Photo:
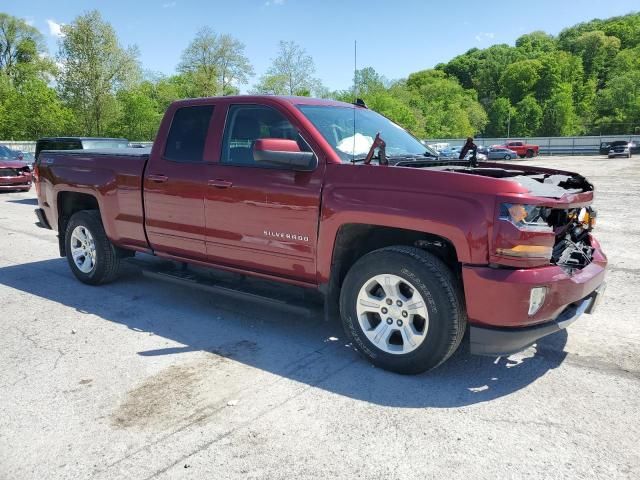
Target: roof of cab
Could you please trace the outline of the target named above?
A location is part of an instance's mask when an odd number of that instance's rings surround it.
[[[354,104],[328,99],[323,99],[300,96],[261,95],[236,95],[238,96],[210,97],[196,98],[179,100],[173,103],[181,105],[200,104],[206,104],[212,101],[222,100],[227,101],[241,100],[245,102],[268,100],[297,105],[337,106],[354,108]]]

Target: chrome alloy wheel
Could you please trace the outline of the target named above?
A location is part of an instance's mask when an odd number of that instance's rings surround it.
[[[96,262],[96,250],[93,237],[88,229],[83,226],[77,226],[73,231],[71,235],[70,247],[73,260],[77,268],[82,272],[88,274],[95,268]]]
[[[370,278],[360,289],[357,300],[357,313],[359,324],[366,336],[373,344],[386,353],[395,354],[406,354],[418,348],[426,338],[429,321],[427,307],[419,291],[408,281],[396,275],[390,274],[381,274]]]

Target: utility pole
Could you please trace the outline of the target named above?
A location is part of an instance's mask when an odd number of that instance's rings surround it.
[[[511,111],[509,107],[508,112],[508,122],[507,129],[508,127],[507,135],[507,139],[510,139],[510,123]]]

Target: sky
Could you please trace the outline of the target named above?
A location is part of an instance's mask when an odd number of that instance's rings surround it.
[[[138,45],[142,65],[145,70],[166,74],[174,73],[182,52],[202,26],[210,26],[215,32],[232,34],[246,45],[246,54],[257,72],[249,85],[240,86],[244,93],[269,66],[280,40],[293,40],[305,48],[315,61],[316,75],[330,89],[349,89],[353,76],[355,40],[358,46],[358,68],[370,66],[389,79],[400,79],[413,72],[432,67],[474,47],[484,48],[497,43],[513,44],[520,35],[536,30],[556,34],[565,27],[595,18],[604,18],[640,10],[639,0],[591,0],[479,1],[359,0],[226,0],[101,0],[11,0],[0,7],[0,11],[22,18],[45,34],[50,54],[56,55],[61,25],[70,22],[78,15],[95,8],[114,26],[122,45]]]

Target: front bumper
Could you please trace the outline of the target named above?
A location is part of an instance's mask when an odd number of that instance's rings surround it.
[[[495,328],[470,326],[470,350],[472,354],[483,355],[509,355],[521,351],[530,346],[541,338],[566,328],[584,313],[591,314],[595,309],[604,292],[605,285],[604,283],[593,292],[583,299],[566,307],[562,313],[553,321],[519,329],[507,328]]]
[[[32,177],[29,173],[29,175],[24,175],[5,177],[0,177],[0,191],[13,190],[22,190],[29,191],[32,185]]]
[[[573,274],[566,273],[562,268],[552,265],[537,268],[515,269],[468,266],[463,266],[462,271],[467,311],[470,326],[472,347],[479,353],[512,353],[533,343],[536,339],[563,328],[568,324],[567,319],[579,316],[583,310],[589,310],[591,299],[599,295],[595,292],[604,283],[607,260],[597,241],[591,237],[591,244],[594,248],[592,263]],[[531,289],[535,287],[546,287],[545,301],[535,314],[529,315],[529,304]],[[483,342],[497,347],[480,347]],[[505,345],[501,352],[497,351],[500,345]]]

